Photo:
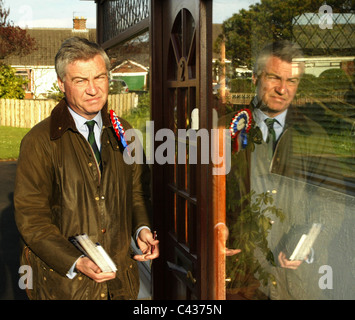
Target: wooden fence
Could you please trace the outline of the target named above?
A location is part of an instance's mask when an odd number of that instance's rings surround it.
[[[343,91],[339,93],[333,93],[326,95],[319,95],[298,97],[297,95],[293,102],[294,105],[304,105],[308,103],[350,103],[354,105],[355,101],[349,101]],[[231,93],[227,97],[227,101],[233,104],[240,105],[249,105],[251,101],[255,95],[255,93]]]
[[[31,128],[40,121],[48,117],[55,106],[57,102],[53,100],[27,100],[5,99],[0,99],[0,125],[4,126],[26,128]],[[135,93],[129,93],[125,94],[109,95],[108,100],[109,109],[114,109],[117,115],[121,115],[130,111],[130,110],[138,106],[138,95]]]

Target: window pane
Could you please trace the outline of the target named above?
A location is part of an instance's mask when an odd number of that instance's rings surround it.
[[[325,6],[321,0],[300,4],[293,1],[231,1],[214,0],[213,5],[213,85],[214,109],[218,116],[217,128],[230,130],[231,140],[230,171],[224,176],[214,177],[214,216],[216,243],[215,264],[225,267],[224,274],[216,267],[216,283],[219,298],[238,299],[354,299],[354,256],[353,241],[355,193],[355,84],[355,35],[354,31],[355,19],[353,4],[334,1]]]

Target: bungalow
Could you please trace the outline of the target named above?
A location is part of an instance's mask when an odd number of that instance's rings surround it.
[[[28,55],[23,57],[15,56],[11,56],[4,60],[4,63],[10,65],[15,68],[18,75],[28,80],[25,97],[27,99],[35,99],[47,98],[49,92],[50,92],[53,85],[57,80],[57,76],[55,71],[54,62],[55,56],[63,41],[68,38],[75,36],[85,37],[92,41],[96,41],[96,29],[86,29],[86,18],[73,17],[73,28],[38,28],[28,29],[27,31],[30,36],[36,39],[38,49]]]
[[[125,60],[115,67],[112,68],[111,73],[111,79],[121,79],[125,81],[130,91],[139,91],[147,89],[148,75],[148,68],[138,63],[131,60]]]

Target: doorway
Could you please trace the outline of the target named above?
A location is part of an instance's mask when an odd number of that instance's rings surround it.
[[[152,118],[155,134],[161,129],[167,129],[173,133],[159,144],[155,143],[155,151],[168,145],[175,150],[173,159],[162,165],[155,162],[153,166],[153,194],[154,224],[158,232],[158,237],[161,241],[161,257],[153,263],[153,299],[207,299],[209,295],[209,287],[207,262],[209,257],[208,240],[209,211],[211,207],[211,179],[209,163],[201,163],[201,140],[181,139],[180,132],[197,131],[203,129],[209,130],[211,125],[210,101],[208,97],[211,93],[211,51],[209,38],[211,34],[212,1],[189,0],[185,1],[151,1],[151,42],[154,46],[151,51],[152,66],[151,85]],[[197,161],[191,161],[193,151],[197,152]]]

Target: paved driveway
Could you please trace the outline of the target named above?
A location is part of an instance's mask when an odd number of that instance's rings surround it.
[[[15,173],[16,169],[16,162],[14,161],[4,162],[0,161],[0,300],[20,300],[27,299],[25,292],[21,290],[18,284],[19,276],[19,256],[20,252],[19,247],[20,238],[14,220],[13,197]]]

